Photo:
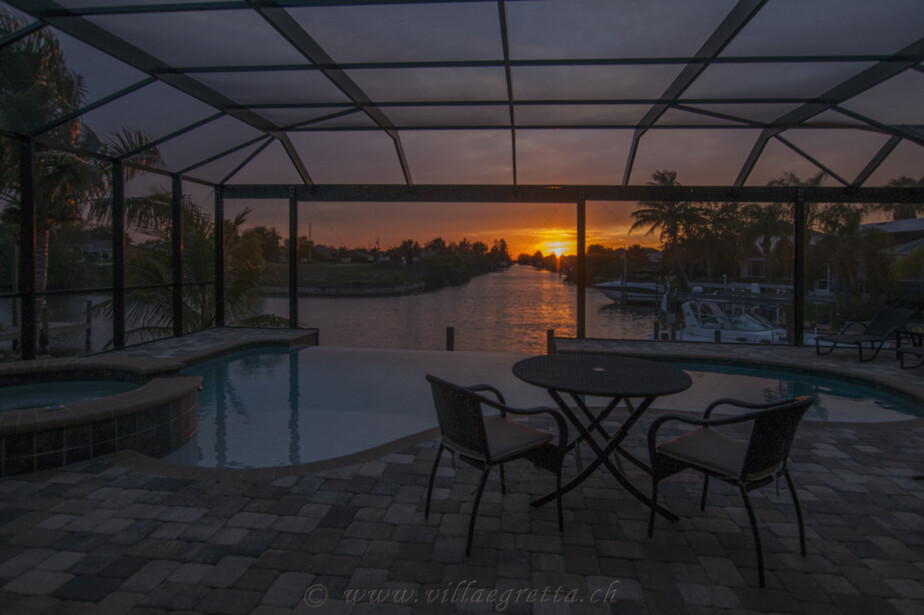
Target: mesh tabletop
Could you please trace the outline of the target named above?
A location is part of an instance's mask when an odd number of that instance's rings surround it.
[[[515,376],[528,383],[548,389],[572,393],[600,396],[644,397],[665,395],[680,392],[690,387],[692,383],[690,376],[676,367],[662,363],[633,358],[594,354],[561,354],[532,357],[518,362],[512,368]]]

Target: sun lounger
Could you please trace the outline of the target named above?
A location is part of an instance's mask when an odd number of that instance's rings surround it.
[[[913,309],[893,308],[881,308],[869,324],[854,322],[848,323],[838,334],[824,335],[816,337],[816,353],[820,355],[831,353],[839,345],[855,345],[858,349],[860,362],[869,361],[875,358],[885,343],[895,335],[897,331],[906,325],[914,313]],[[864,348],[872,351],[871,355],[864,357]],[[829,344],[827,350],[823,351],[821,346]]]

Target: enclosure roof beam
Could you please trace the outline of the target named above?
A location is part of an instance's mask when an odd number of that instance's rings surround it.
[[[627,160],[624,175],[624,185],[628,184],[639,141],[649,127],[653,126],[670,107],[695,81],[712,62],[763,7],[768,0],[740,0],[698,51],[695,56],[697,61],[687,64],[661,97],[664,101],[653,106],[638,123],[634,136],[631,154]]]
[[[84,18],[75,15],[52,0],[8,0],[9,4],[34,15],[63,32],[85,42],[135,68],[203,102],[268,135],[275,136],[281,132],[281,128],[248,108],[244,108],[217,91],[186,75],[175,72],[172,67],[125,40],[114,35]],[[306,184],[311,184],[311,179],[304,170],[304,165],[299,161],[296,165]],[[297,156],[297,152],[287,147],[290,157]]]
[[[924,38],[921,38],[895,54],[896,58],[880,62],[828,90],[819,98],[835,102],[815,102],[807,103],[785,114],[772,123],[778,125],[800,125],[819,114],[833,108],[843,102],[915,66],[924,59]],[[782,132],[784,128],[772,128],[764,131],[754,146],[735,182],[735,186],[742,186],[753,169],[759,156],[769,139]]]
[[[851,185],[858,186],[863,184],[901,142],[901,138],[897,136],[892,136],[882,147],[870,161],[866,166],[857,176]]]
[[[300,53],[319,68],[324,75],[353,102],[361,107],[366,114],[393,140],[401,168],[407,184],[412,184],[409,167],[396,126],[390,120],[372,101],[368,96],[336,63],[327,53],[276,0],[248,0],[248,3]]]
[[[309,187],[295,186],[298,199],[306,201],[357,202],[405,202],[574,203],[580,201],[627,201],[766,202],[795,203],[797,190],[803,190],[806,202],[873,203],[924,203],[924,186],[900,187],[811,187],[765,186],[730,187],[724,186],[660,186],[646,185],[628,186],[584,185],[453,185],[346,184],[342,185],[316,184]],[[272,199],[288,198],[292,185],[256,185],[228,184],[223,187],[225,198]]]
[[[511,136],[512,182],[515,186],[518,183],[517,176],[517,150],[515,108],[511,62],[509,46],[509,40],[505,0],[498,0],[499,26],[500,26],[502,49],[504,58],[503,62],[508,100],[507,101]]]
[[[37,21],[26,25],[22,28],[14,32],[9,33],[0,39],[0,50],[11,44],[16,42],[40,30],[45,27],[45,24],[39,21]]]

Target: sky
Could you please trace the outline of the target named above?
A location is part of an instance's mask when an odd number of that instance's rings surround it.
[[[621,184],[632,145],[633,125],[651,109],[651,103],[574,105],[572,101],[647,100],[661,96],[685,67],[679,63],[581,66],[513,65],[510,80],[515,100],[555,103],[515,105],[518,128],[513,142],[506,104],[454,105],[450,103],[506,101],[508,88],[502,65],[428,68],[348,69],[345,74],[372,100],[439,103],[443,106],[389,106],[382,110],[394,123],[414,184],[512,184],[515,153],[517,184]],[[681,96],[684,106],[668,110],[640,139],[628,183],[645,185],[657,169],[674,169],[682,185],[732,185],[761,131],[741,122],[722,127],[724,114],[770,122],[799,106],[790,102],[699,104],[686,100],[801,97],[817,96],[870,66],[870,62],[720,63],[709,66]],[[315,103],[331,107],[259,109],[264,117],[283,126],[340,110],[349,99],[318,71],[218,71],[209,67],[299,64],[305,61],[254,11],[225,10],[164,14],[132,13],[92,16],[87,19],[174,67],[201,67],[190,75],[238,104]],[[737,4],[732,0],[691,3],[687,0],[554,0],[506,3],[509,49],[512,60],[690,57]],[[325,245],[388,248],[406,239],[492,242],[503,237],[512,254],[573,251],[576,206],[540,204],[303,203],[299,212],[299,233]],[[497,5],[491,2],[290,8],[288,13],[336,62],[487,61],[503,59]],[[920,38],[924,23],[920,0],[770,0],[719,55],[733,57],[893,53]],[[766,146],[745,185],[763,185],[789,171],[806,178],[820,170],[810,158],[850,182],[889,138],[843,114],[829,110],[816,118],[825,128],[789,130]],[[394,140],[361,112],[326,121],[323,127],[351,130],[286,133],[315,183],[405,183]],[[102,136],[123,125],[136,127],[157,138],[213,115],[216,110],[159,81],[83,115],[84,122]],[[909,70],[843,103],[842,107],[886,124],[924,125],[924,72]],[[279,142],[257,153],[258,143],[186,172],[217,183],[254,155],[229,181],[233,183],[278,184],[302,183]],[[158,146],[169,170],[177,171],[261,135],[256,129],[226,115]],[[58,34],[69,64],[84,77],[87,102],[97,100],[143,79],[147,75],[65,34]],[[587,203],[587,242],[610,246],[657,245],[657,237],[629,231],[634,203]],[[924,146],[903,141],[865,184],[884,185],[892,178],[924,175]],[[286,202],[227,203],[226,210],[250,206],[249,224],[288,229]],[[210,191],[189,182],[183,187],[206,207],[211,207]],[[470,129],[428,130],[420,128],[445,122],[476,126]],[[102,0],[59,0],[64,6],[100,6]],[[597,121],[624,127],[604,130],[587,128]],[[138,181],[129,191],[141,189],[151,181]],[[720,127],[698,129],[705,121]],[[400,130],[410,121],[417,129]]]

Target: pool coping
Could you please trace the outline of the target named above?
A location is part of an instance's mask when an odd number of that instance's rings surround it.
[[[85,380],[109,380],[138,383],[138,387],[124,392],[88,400],[64,404],[53,408],[40,406],[0,411],[0,437],[43,429],[72,426],[79,421],[108,419],[136,410],[145,410],[164,397],[156,392],[157,386],[150,386],[153,380],[158,378],[158,384],[171,389],[174,379],[190,379],[178,373],[182,366],[180,362],[146,358],[121,359],[90,357],[74,357],[70,358],[49,358],[0,364],[0,384],[40,384],[44,382],[61,382]]]
[[[172,478],[179,478],[199,480],[260,480],[291,476],[307,476],[330,470],[380,461],[385,457],[428,442],[435,442],[439,437],[439,427],[434,427],[365,450],[350,454],[302,464],[253,468],[216,468],[190,465],[151,456],[129,449],[116,452],[101,458],[108,462],[126,469]]]
[[[151,358],[75,357],[71,358],[50,358],[0,364],[0,381],[9,384],[36,384],[87,380],[133,382],[140,386],[124,392],[53,406],[40,406],[0,411],[0,477],[53,468],[102,456],[124,448],[134,448],[153,455],[169,452],[190,438],[196,429],[197,394],[202,378],[180,375],[181,362]]]
[[[798,347],[782,345],[751,345],[727,343],[660,342],[590,338],[579,339],[555,337],[554,342],[555,351],[565,353],[592,353],[609,354],[653,360],[672,361],[690,361],[721,365],[749,367],[767,367],[783,371],[818,375],[853,384],[864,385],[897,395],[911,402],[924,405],[924,380],[913,376],[913,370],[900,368],[897,359],[887,364],[883,361],[861,363],[855,359],[851,362],[828,355],[817,355],[814,347],[804,346]],[[894,349],[883,349],[883,353],[894,352]],[[851,424],[866,424],[862,422],[843,422]]]
[[[854,378],[861,383],[884,389],[924,403],[924,386],[900,382],[870,373],[867,364],[854,365],[834,359],[825,362],[814,359],[814,348],[785,346],[773,347],[738,344],[700,344],[622,340],[560,338],[555,337],[555,351],[602,352],[652,359],[692,360],[717,363],[739,364],[743,362],[791,370],[803,369],[848,380]],[[270,479],[286,476],[301,476],[376,461],[386,456],[439,439],[439,428],[431,428],[375,447],[347,455],[304,464],[255,468],[214,468],[195,466],[158,458],[129,450],[119,451],[103,457],[109,462],[124,468],[168,477],[213,480],[229,479],[235,480]],[[221,341],[184,354],[183,361],[178,361],[184,367],[256,347],[296,347],[317,344],[317,330],[271,330],[226,328],[208,330],[209,337],[217,337],[232,331],[235,339]],[[923,417],[897,421],[877,422],[850,422],[844,421],[804,422],[800,429],[862,428],[866,430],[893,430],[909,424],[915,426],[924,423]],[[785,357],[753,357],[734,360],[743,350],[752,355],[758,351],[763,354],[785,354]],[[664,410],[652,407],[651,413],[667,413],[698,414],[698,411]],[[911,381],[910,370],[904,370],[903,380]],[[159,353],[155,341],[148,348],[153,353]],[[142,348],[136,347],[131,350],[137,354]]]

